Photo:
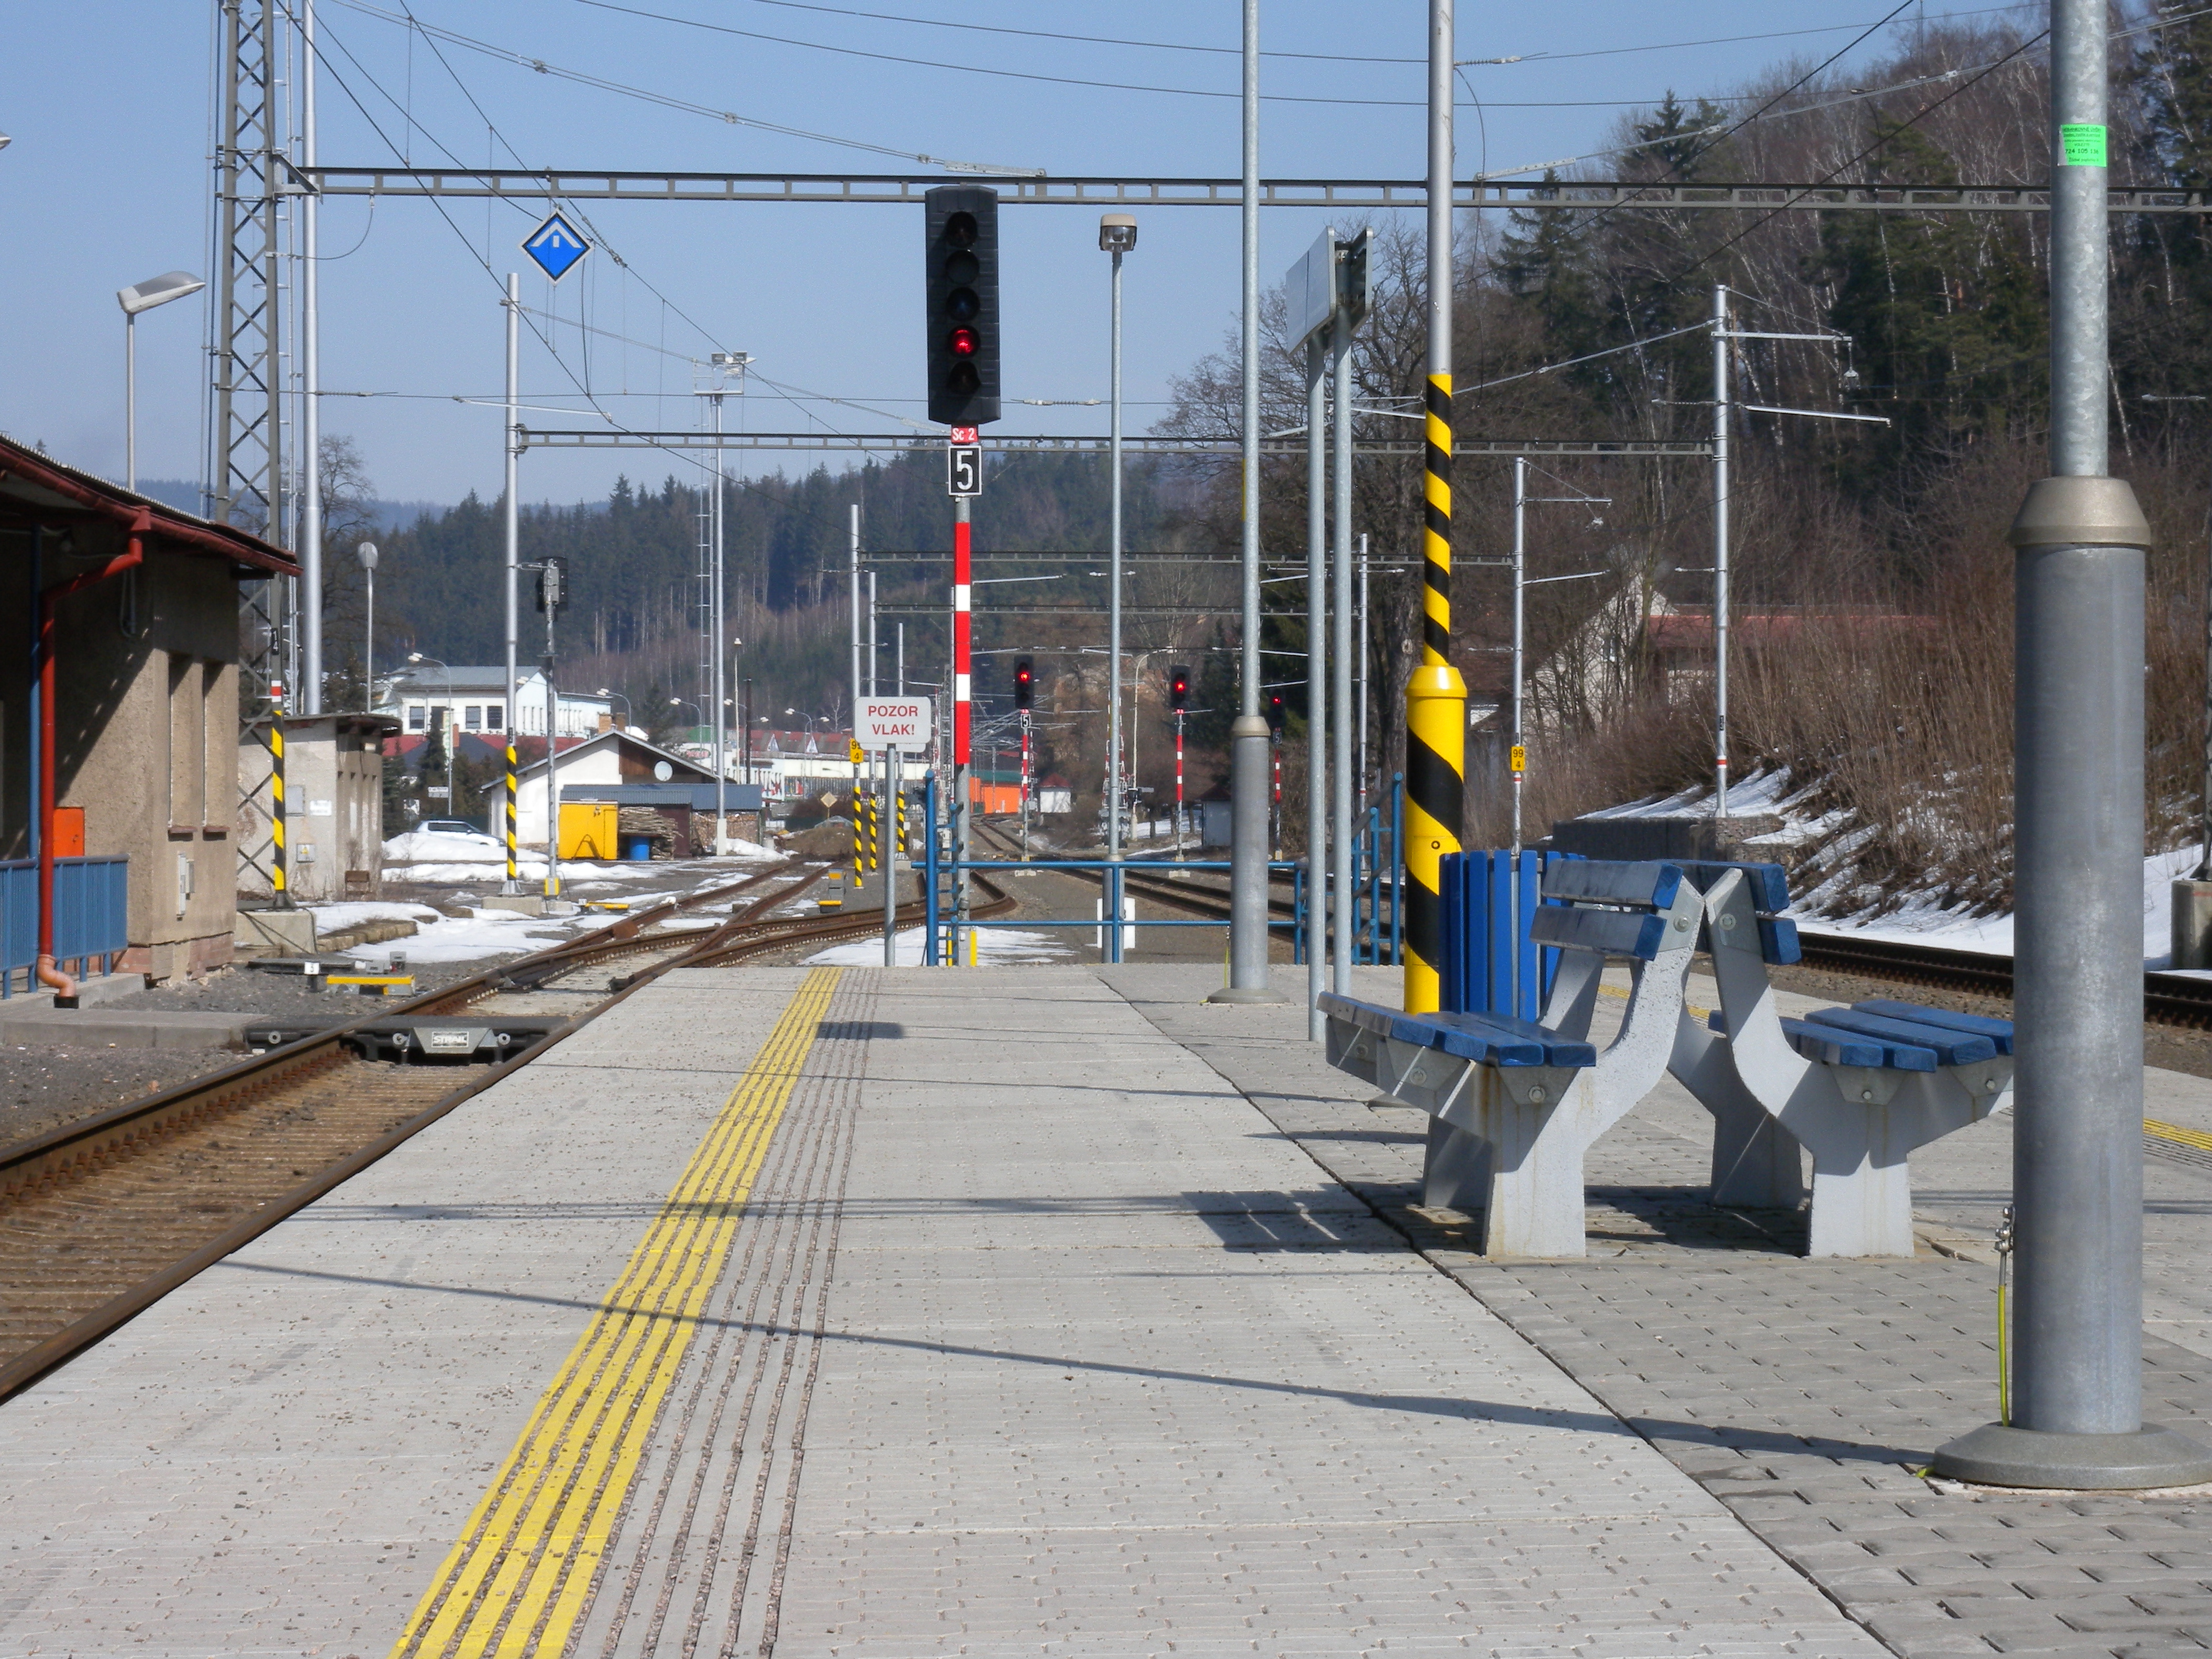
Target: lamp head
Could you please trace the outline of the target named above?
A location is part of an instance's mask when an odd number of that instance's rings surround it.
[[[1125,253],[1133,250],[1137,241],[1138,229],[1136,218],[1126,213],[1109,213],[1102,216],[1099,228],[1099,246],[1102,251],[1117,253]]]
[[[173,270],[118,290],[117,296],[123,311],[130,316],[204,289],[206,283],[182,270]]]
[[[357,556],[363,568],[373,573],[377,568],[380,550],[373,542],[363,541],[357,548]]]

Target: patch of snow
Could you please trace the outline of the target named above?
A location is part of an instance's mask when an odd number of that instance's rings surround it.
[[[976,928],[979,964],[988,966],[1069,962],[1076,958],[1063,943],[1042,933],[1016,929]],[[833,946],[805,959],[808,965],[883,966],[883,942],[878,936]],[[897,966],[921,966],[923,929],[917,927],[900,931],[893,939]]]
[[[387,861],[443,863],[504,861],[504,844],[487,835],[418,830],[404,832],[383,842],[382,852]]]
[[[1800,896],[1791,908],[1803,933],[1937,945],[1948,948],[2008,956],[2014,952],[2014,920],[2011,915],[1969,916],[1956,909],[1945,909],[1927,900],[1911,901],[1877,920],[1832,921],[1802,916],[1803,907],[1817,901],[1820,889]],[[2142,945],[2145,969],[2165,969],[2171,962],[2171,884],[2196,867],[2203,854],[2200,847],[2193,846],[2145,859],[2142,865]]]
[[[310,906],[319,932],[335,932],[368,921],[390,920],[396,921],[434,921],[441,914],[431,907],[416,903],[389,902],[352,902]]]
[[[469,918],[439,917],[420,924],[416,934],[404,940],[359,946],[345,954],[356,961],[382,963],[395,951],[403,952],[410,964],[456,962],[526,954],[568,937],[574,928],[564,927],[561,919],[530,917],[503,911],[482,911]],[[591,925],[600,925],[596,918],[590,918]]]

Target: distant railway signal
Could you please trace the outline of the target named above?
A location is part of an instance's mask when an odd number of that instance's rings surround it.
[[[1170,709],[1179,713],[1187,709],[1189,696],[1191,675],[1188,668],[1178,665],[1170,669],[1169,690]]]
[[[1018,710],[1028,710],[1033,708],[1035,672],[1032,659],[1018,659],[1014,672],[1014,689],[1015,706]]]
[[[997,193],[988,187],[950,185],[931,190],[925,197],[927,348],[929,419],[947,425],[973,428],[1000,418],[1000,374]]]
[[[1285,698],[1280,692],[1273,692],[1269,695],[1266,708],[1266,716],[1271,732],[1274,737],[1280,738],[1285,731],[1286,721],[1286,706]]]

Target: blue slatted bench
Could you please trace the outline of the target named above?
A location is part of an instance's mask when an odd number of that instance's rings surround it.
[[[1711,951],[1722,1006],[1701,1023],[1684,1010],[1669,1069],[1715,1117],[1711,1194],[1716,1203],[1794,1207],[1806,1197],[1801,1146],[1813,1154],[1809,1255],[1911,1256],[1914,1252],[1908,1155],[1914,1149],[1989,1115],[2010,1097],[2014,1028],[2010,1022],[1881,998],[1786,1018],[1776,1009],[1767,968],[1800,959],[1782,869],[1771,864],[1687,864],[1686,877],[1704,890],[1704,944]]]
[[[1543,896],[1562,902],[1536,908],[1530,937],[1563,952],[1553,990],[1539,1022],[1490,1014],[1410,1013],[1324,994],[1330,1063],[1429,1113],[1432,1120],[1425,1166],[1424,1203],[1483,1215],[1486,1255],[1566,1258],[1585,1255],[1583,1161],[1589,1146],[1645,1096],[1665,1073],[1681,1006],[1682,988],[1704,910],[1701,896],[1677,864],[1560,860],[1543,873]],[[1602,1052],[1588,1037],[1602,971],[1613,958],[1628,959],[1633,981],[1626,1019]]]

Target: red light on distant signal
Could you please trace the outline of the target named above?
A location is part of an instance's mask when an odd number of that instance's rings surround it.
[[[973,357],[980,349],[980,338],[974,330],[963,326],[952,330],[948,341],[949,349],[957,356],[963,357]]]

